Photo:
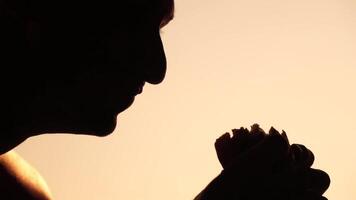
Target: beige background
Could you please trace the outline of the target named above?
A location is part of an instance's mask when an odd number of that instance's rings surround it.
[[[265,130],[272,125],[279,129],[286,130],[292,142],[304,144],[313,150],[316,156],[315,166],[326,170],[332,178],[332,184],[327,194],[328,199],[356,200],[356,152],[355,148],[356,96],[356,0],[250,0],[246,1],[232,0],[177,0],[176,18],[162,33],[169,63],[166,80],[159,86],[147,86],[130,109],[119,115],[119,125],[114,134],[105,138],[98,138],[85,136],[55,135],[42,136],[30,139],[16,150],[41,171],[51,187],[56,199],[63,200],[83,199],[88,200],[167,200],[177,200],[192,199],[220,170],[213,146],[215,138],[234,127],[248,126],[257,121]]]

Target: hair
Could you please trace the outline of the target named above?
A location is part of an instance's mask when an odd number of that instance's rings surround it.
[[[80,37],[86,37],[87,32],[83,31],[88,27],[99,26],[97,29],[106,26],[110,26],[113,22],[122,23],[120,22],[134,23],[132,16],[136,15],[145,14],[157,15],[157,18],[161,20],[161,27],[173,18],[174,8],[174,0],[145,0],[117,1],[116,4],[109,0],[99,1],[59,0],[60,1],[36,0],[0,0],[0,50],[6,53],[0,54],[0,64],[2,67],[0,74],[0,89],[6,88],[9,90],[14,90],[37,84],[43,85],[45,83],[35,83],[41,80],[37,78],[42,74],[46,74],[48,71],[54,75],[61,70],[52,68],[47,66],[39,66],[31,64],[31,60],[35,57],[30,54],[35,51],[32,45],[36,44],[36,31],[33,27],[37,21],[39,25],[39,29],[49,27],[41,27],[43,22],[47,26],[68,26],[79,32]],[[104,22],[100,17],[105,15]],[[75,30],[70,32],[75,35]],[[40,38],[45,36],[38,35]],[[61,11],[65,10],[65,12],[57,12]],[[8,88],[10,84],[12,88]]]

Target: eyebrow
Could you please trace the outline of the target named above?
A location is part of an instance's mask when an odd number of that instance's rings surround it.
[[[174,2],[174,0],[163,0],[162,5],[164,6],[163,10],[164,12],[162,20],[160,26],[160,28],[162,28],[168,24],[172,19],[173,21],[175,9]]]

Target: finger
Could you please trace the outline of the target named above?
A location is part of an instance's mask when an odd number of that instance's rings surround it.
[[[242,127],[239,129],[234,129],[232,130],[233,134],[232,141],[232,148],[234,152],[234,155],[238,155],[248,150],[249,146],[248,147],[248,143],[250,135],[249,130]]]
[[[301,160],[303,164],[304,162],[304,167],[308,168],[312,166],[313,163],[315,158],[313,153],[303,145],[299,144],[297,145],[302,149]]]
[[[299,144],[292,144],[290,148],[291,152],[292,161],[294,166],[295,167],[299,169],[306,169],[311,167],[314,161],[314,156],[312,152],[303,145]]]
[[[276,182],[278,187],[285,188],[288,190],[293,191],[310,191],[320,196],[327,190],[330,184],[330,179],[328,175],[324,171],[313,169],[309,169],[305,170],[301,170],[297,171],[293,170],[289,171],[288,170],[282,173],[275,175],[273,180]]]
[[[262,128],[260,128],[258,124],[254,124],[251,126],[251,130],[248,138],[248,147],[251,147],[257,144],[263,140],[267,134],[266,134]]]
[[[240,139],[248,136],[248,130],[243,127],[239,128],[241,129],[234,129],[232,130],[233,134],[233,139]]]
[[[258,134],[257,133],[265,134],[264,130],[261,128],[260,128],[259,124],[254,124],[251,126],[251,130],[250,133],[256,134],[254,133]]]
[[[320,195],[324,194],[330,185],[330,179],[329,175],[325,172],[317,169],[309,169],[307,173],[308,177],[307,178],[307,185],[308,189],[313,191],[317,194]]]
[[[218,159],[222,166],[224,168],[229,165],[233,156],[232,154],[233,152],[231,147],[232,147],[230,135],[229,133],[225,133],[225,134],[221,136],[217,139],[215,143],[215,147]]]
[[[244,167],[249,168],[250,171],[254,170],[273,171],[275,170],[275,164],[286,160],[288,152],[289,146],[283,137],[272,127],[269,135],[264,138],[262,142],[257,145],[253,147],[248,151],[242,154],[236,161],[244,166]]]
[[[229,133],[226,133],[217,139],[215,143],[215,147],[217,154],[219,160],[224,169],[228,167],[231,163],[233,159],[243,152],[247,150],[258,143],[263,140],[266,135],[262,129],[255,123],[251,128],[251,133],[246,128],[232,129],[233,137],[231,138]]]
[[[285,131],[283,129],[281,134],[284,139],[285,139],[288,144],[289,144],[289,140]]]

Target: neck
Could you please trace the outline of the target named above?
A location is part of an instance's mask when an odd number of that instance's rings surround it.
[[[1,101],[1,104],[4,105],[2,111],[0,118],[0,155],[7,152],[15,147],[27,139],[29,136],[25,130],[23,124],[24,124],[22,119],[23,113],[17,112],[14,106],[7,106],[12,104],[5,103],[7,102],[5,101]],[[15,100],[11,102],[14,104]]]

